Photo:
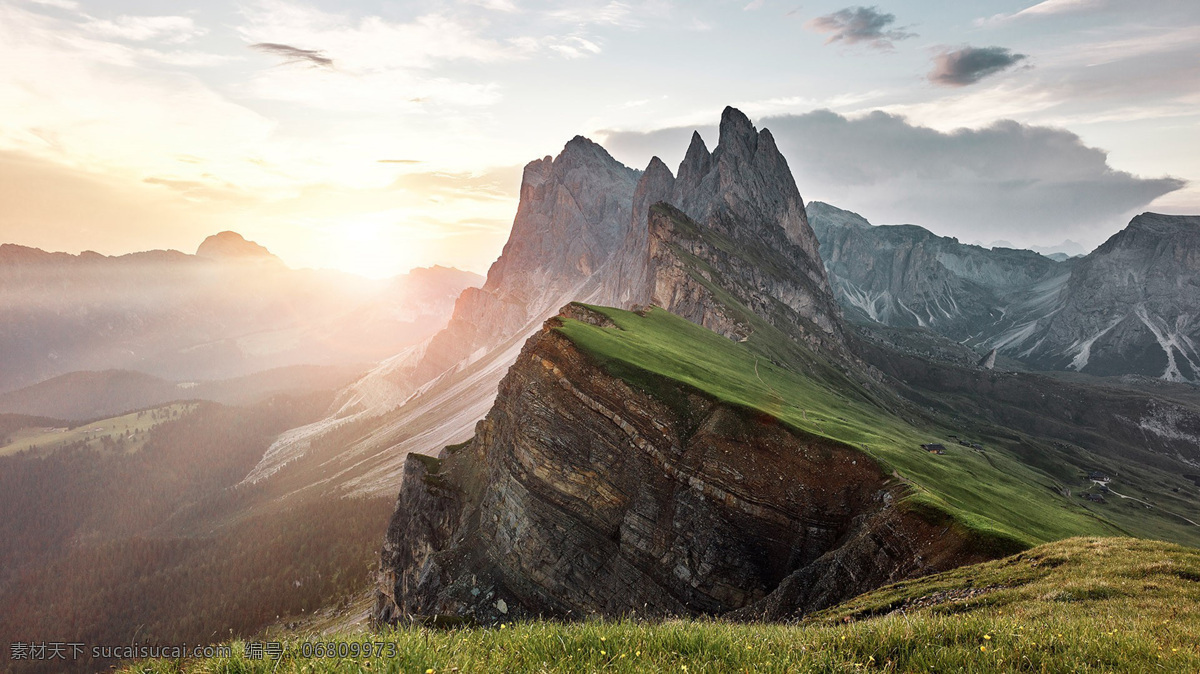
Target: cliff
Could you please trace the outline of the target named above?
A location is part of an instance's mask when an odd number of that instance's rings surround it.
[[[652,303],[733,339],[746,339],[769,324],[833,360],[846,360],[840,311],[833,300],[799,191],[769,131],[756,129],[742,112],[727,107],[721,119],[719,144],[710,153],[697,133],[676,177],[657,157],[640,173],[619,163],[600,146],[580,136],[569,141],[558,156],[535,160],[525,167],[518,210],[508,242],[482,287],[464,291],[446,328],[421,345],[388,361],[343,393],[331,418],[282,437],[247,478],[257,482],[320,445],[333,429],[352,423],[366,426],[365,432],[332,460],[346,464],[355,489],[392,491],[401,473],[400,459],[411,450],[428,454],[470,437],[472,426],[486,413],[501,379],[518,354],[524,340],[565,303],[577,301],[628,308]]]
[[[867,455],[842,443],[791,428],[772,417],[719,399],[681,381],[628,370],[620,378],[560,329],[567,324],[621,330],[606,315],[573,304],[529,340],[501,385],[496,403],[467,445],[448,448],[441,461],[410,456],[385,545],[375,620],[386,623],[451,616],[485,622],[532,616],[576,618],[588,615],[697,616],[781,619],[819,609],[887,583],[948,568],[988,556],[977,540],[944,516],[931,516],[901,504],[909,488]]]
[[[966,245],[913,225],[874,226],[856,214],[821,203],[811,203],[808,210],[836,298],[851,321],[899,327],[923,328],[977,350],[980,356],[993,350],[1039,369],[1079,371],[1100,376],[1139,375],[1180,382],[1200,382],[1200,322],[1200,217],[1145,213],[1134,218],[1127,227],[1086,256],[1058,261],[1031,251]]]
[[[1200,216],[1174,216],[1145,213],[1134,218],[1128,226],[1078,262],[1064,290],[1057,311],[1038,320],[1034,329],[1013,344],[1026,347],[1030,361],[1043,367],[1076,370],[1099,375],[1137,374],[1161,378],[1170,381],[1200,381],[1200,266]]]
[[[1057,290],[1068,276],[1071,267],[1030,251],[998,248],[990,249],[960,243],[956,238],[938,236],[916,225],[874,226],[856,214],[819,202],[808,205],[808,209],[836,297],[850,319],[903,327],[924,327],[957,341],[1002,331],[1018,311],[1032,288],[1041,285]]]
[[[844,338],[840,311],[834,301],[802,199],[787,164],[768,129],[757,130],[743,112],[727,107],[721,117],[718,146],[710,153],[699,135],[695,133],[675,178],[657,157],[650,162],[635,191],[633,221],[622,249],[624,272],[614,278],[619,288],[612,294],[626,305],[653,304],[734,339],[745,338],[752,328],[728,315],[723,297],[729,294],[779,328],[838,354]]]

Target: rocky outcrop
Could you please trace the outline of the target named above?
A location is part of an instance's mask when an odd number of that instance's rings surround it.
[[[559,156],[532,161],[524,169],[520,202],[511,233],[500,257],[492,266],[482,288],[467,289],[456,303],[454,315],[447,327],[432,339],[421,359],[396,378],[414,388],[462,362],[479,349],[489,349],[518,334],[525,334],[567,301],[582,299],[611,303],[610,297],[604,293],[605,279],[612,273],[617,245],[627,237],[638,173],[616,161],[600,146],[579,135],[566,144]]]
[[[721,117],[719,145],[710,153],[696,132],[673,181],[666,167],[655,157],[639,182],[635,208],[660,202],[673,208],[634,212],[634,222],[623,248],[631,252],[627,259],[628,271],[614,279],[620,288],[613,295],[634,304],[654,304],[737,340],[749,334],[751,326],[726,314],[721,296],[729,293],[779,328],[817,342],[833,352],[840,349],[843,337],[840,311],[832,299],[828,278],[818,253],[817,239],[809,226],[804,204],[787,164],[767,129],[758,131],[741,111],[727,107]]]
[[[993,348],[982,358],[977,362],[977,366],[987,370],[993,370],[995,366],[997,354],[997,350]]]
[[[717,230],[698,225],[685,214],[664,202],[652,207],[649,220],[649,254],[653,280],[650,303],[732,339],[741,340],[753,333],[753,323],[761,320],[829,354],[843,354],[841,319],[831,294],[820,291],[797,269],[795,251],[777,229],[774,245],[747,246]]]
[[[948,522],[930,522],[898,503],[907,488],[862,453],[837,443],[791,430],[774,419],[718,402],[676,382],[664,381],[654,396],[609,374],[555,328],[558,318],[529,340],[502,383],[496,403],[467,445],[448,449],[435,473],[424,460],[408,459],[396,514],[388,533],[375,619],[384,623],[450,616],[486,622],[522,617],[667,616],[719,615],[743,619],[782,619],[818,609],[880,585],[982,558]],[[574,305],[563,316],[601,324],[606,318]]]

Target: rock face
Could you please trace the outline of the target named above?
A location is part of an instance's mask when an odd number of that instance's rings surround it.
[[[851,320],[879,322],[891,326],[926,327],[957,341],[973,337],[990,328],[994,331],[1007,324],[1006,317],[1017,306],[1027,304],[1030,289],[1042,289],[1040,296],[1053,295],[1069,275],[1069,267],[1031,251],[986,248],[958,243],[957,239],[938,236],[915,225],[873,226],[856,214],[818,202],[808,205],[812,221],[837,298]]]
[[[1027,359],[1043,367],[1071,369],[1100,375],[1139,374],[1174,381],[1200,381],[1200,235],[1200,217],[1146,213],[1133,218],[1131,224],[1077,263],[1052,315],[1038,317],[1028,335],[1013,340],[1010,348],[1027,350]]]
[[[529,163],[524,169],[520,202],[508,243],[489,271],[484,287],[467,289],[458,299],[450,324],[432,339],[423,353],[406,371],[393,374],[395,382],[407,382],[409,391],[459,365],[480,349],[489,350],[511,338],[527,334],[567,301],[583,298],[601,302],[612,302],[604,290],[619,242],[626,237],[638,173],[617,162],[600,146],[579,136],[570,141],[556,158],[547,157]]]
[[[627,271],[617,277],[616,298],[632,304],[654,304],[734,339],[747,336],[750,327],[719,313],[720,293],[730,293],[779,328],[804,333],[831,349],[839,349],[842,338],[841,312],[831,298],[830,285],[818,252],[817,238],[810,227],[803,202],[787,164],[768,130],[757,131],[743,112],[726,107],[721,119],[719,144],[710,154],[700,136],[695,133],[675,179],[657,158],[652,160],[637,187],[633,225],[622,249]],[[674,208],[638,210],[659,201]]]
[[[977,365],[982,368],[988,370],[993,370],[995,367],[997,352],[994,348],[985,355],[985,356],[978,361]]]
[[[410,457],[385,547],[375,619],[383,624],[455,615],[485,622],[535,616],[570,618],[591,615],[721,616],[780,619],[818,609],[882,584],[982,558],[946,524],[929,523],[896,503],[903,488],[864,454],[824,439],[795,433],[770,419],[711,400],[682,385],[655,398],[604,372],[558,331],[555,318],[529,340],[503,382],[496,403],[468,445],[448,451],[439,465]],[[584,321],[608,320],[574,305],[562,315]]]
[[[396,355],[344,391],[329,418],[281,436],[245,480],[252,482],[266,479],[284,465],[330,443],[328,439],[350,424],[363,430],[354,443],[335,442],[338,451],[327,456],[345,486],[367,493],[394,493],[407,452],[434,454],[444,446],[466,440],[491,405],[501,378],[515,359],[526,337],[569,300],[613,303],[611,278],[618,270],[618,247],[627,238],[638,172],[617,162],[601,146],[578,136],[567,143],[559,155],[529,162],[523,173],[519,205],[510,237],[482,287],[466,289],[456,300],[452,316],[445,328],[417,347]]]
[[[837,299],[851,320],[896,326],[923,327],[985,353],[993,349],[1041,369],[1075,370],[1098,375],[1138,374],[1173,381],[1200,381],[1200,321],[1200,217],[1143,214],[1086,257],[1057,261],[1028,251],[970,246],[914,226],[872,226],[858,215],[816,202],[808,207]]]

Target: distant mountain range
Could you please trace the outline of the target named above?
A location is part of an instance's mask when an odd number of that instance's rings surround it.
[[[139,372],[124,370],[84,371],[61,375],[28,387],[0,394],[0,413],[47,417],[74,422],[103,418],[156,406],[175,401],[205,400],[234,405],[249,405],[279,393],[300,394],[341,389],[362,375],[362,366],[348,365],[334,366],[294,365],[255,373],[232,379],[197,382],[171,382]]]
[[[0,393],[75,371],[126,369],[176,381],[225,379],[288,365],[359,365],[378,361],[432,334],[447,321],[459,292],[483,280],[474,274],[441,267],[420,270],[386,281],[370,281],[335,272],[290,269],[264,248],[229,231],[205,239],[194,256],[175,251],[152,251],[112,257],[90,252],[72,255],[7,244],[0,246],[0,382]]]
[[[986,354],[991,348],[1037,369],[1077,371],[1104,376],[1132,374],[1183,382],[1200,382],[1200,217],[1145,213],[1086,256],[1057,261],[1029,251],[966,245],[913,225],[873,226],[855,214],[819,202],[809,204],[809,212],[838,300],[849,319],[893,326],[925,328]]]

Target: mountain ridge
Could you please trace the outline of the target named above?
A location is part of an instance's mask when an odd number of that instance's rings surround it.
[[[1028,251],[967,245],[913,225],[873,226],[859,216],[819,202],[809,206],[839,301],[851,319],[899,327],[923,327],[985,353],[993,349],[1036,369],[1080,371],[1101,376],[1135,374],[1179,382],[1200,382],[1200,326],[1194,318],[1200,314],[1200,217],[1144,213],[1088,255],[1059,261]]]

